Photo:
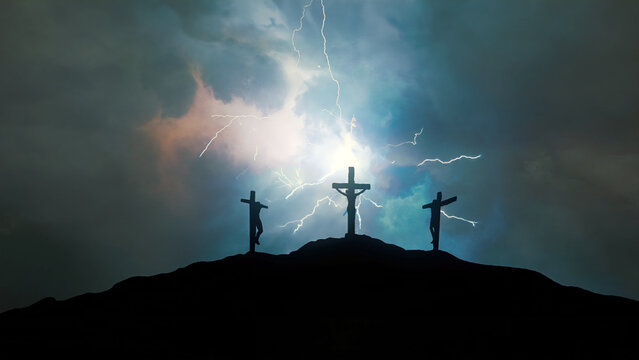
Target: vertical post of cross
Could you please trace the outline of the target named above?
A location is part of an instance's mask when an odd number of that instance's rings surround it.
[[[249,199],[241,199],[241,202],[249,204],[249,234],[250,248],[249,252],[251,253],[255,252],[255,246],[256,224],[256,220],[254,214],[253,208],[255,205],[255,191],[251,190]]]
[[[347,197],[348,203],[347,207],[348,223],[348,232],[344,235],[348,238],[355,236],[355,219],[356,213],[355,200],[357,196],[370,189],[370,184],[356,184],[354,180],[354,167],[348,167],[348,183],[333,183],[332,188],[336,189],[341,194]],[[355,190],[362,190],[356,193]],[[345,188],[345,192],[341,190]]]
[[[434,252],[439,250],[440,217],[441,209],[442,206],[445,206],[457,200],[457,196],[455,196],[445,200],[442,200],[442,193],[438,192],[436,198],[431,203],[423,205],[422,208],[423,209],[431,208],[431,217],[429,229],[431,233],[433,239],[432,243]]]

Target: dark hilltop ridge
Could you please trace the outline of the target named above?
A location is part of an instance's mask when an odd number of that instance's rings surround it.
[[[579,288],[563,286],[536,272],[522,269],[477,264],[461,260],[443,251],[406,250],[366,236],[357,236],[347,239],[330,238],[314,241],[287,255],[256,253],[232,256],[218,261],[196,263],[169,273],[146,277],[134,277],[120,282],[105,292],[84,294],[64,301],[46,298],[26,308],[11,310],[0,315],[0,353],[27,356],[34,353],[57,357],[190,358],[451,358],[504,357],[637,358],[639,343],[639,302],[619,297],[599,295]]]

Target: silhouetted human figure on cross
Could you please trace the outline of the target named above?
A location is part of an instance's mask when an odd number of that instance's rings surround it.
[[[442,201],[442,192],[437,192],[437,198],[433,200],[430,204],[426,204],[422,206],[423,209],[430,208],[431,210],[431,219],[429,228],[433,239],[431,243],[433,244],[433,250],[439,250],[439,236],[441,213],[441,207],[449,204],[457,200],[457,197],[455,196],[446,200]]]
[[[255,191],[250,191],[250,199],[241,199],[241,202],[249,204],[249,221],[250,219],[249,232],[250,248],[249,252],[251,253],[255,252],[255,244],[259,245],[259,238],[263,231],[263,226],[259,215],[262,208],[269,208],[267,206],[255,201]]]
[[[356,184],[354,181],[354,167],[349,167],[348,179],[348,183],[333,183],[332,188],[336,189],[338,192],[346,197],[348,201],[347,209],[348,217],[348,231],[345,237],[350,237],[355,235],[355,220],[356,212],[355,201],[357,196],[361,194],[366,190],[370,190],[370,184]],[[362,190],[357,192],[354,191],[360,189]],[[340,190],[341,189],[345,189],[345,192]]]

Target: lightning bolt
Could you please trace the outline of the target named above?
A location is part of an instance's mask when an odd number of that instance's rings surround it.
[[[329,73],[332,81],[336,83],[337,89],[337,94],[335,102],[336,105],[339,110],[339,119],[342,120],[342,109],[339,103],[340,95],[340,84],[338,80],[336,80],[333,74],[328,54],[327,53],[326,42],[326,38],[324,32],[326,16],[323,0],[319,0],[321,4],[323,17],[321,29],[320,33],[323,39],[323,52],[325,56]]]
[[[333,118],[337,119],[337,117],[330,111],[326,109],[321,109],[321,111],[325,112],[332,116]]]
[[[296,66],[299,64],[301,56],[301,52],[296,48],[295,43],[295,37],[296,33],[302,30],[303,26],[303,19],[304,19],[307,8],[311,6],[314,0],[310,0],[308,4],[306,4],[303,8],[302,14],[299,20],[299,27],[293,30],[293,32],[291,37],[291,41],[293,49],[297,54],[297,59]]]
[[[311,186],[316,186],[322,184],[326,181],[328,177],[334,174],[334,170],[333,172],[328,173],[321,177],[318,181],[314,182],[312,182],[302,183],[296,186],[292,187],[292,189],[290,193],[285,197],[285,199],[289,199],[293,194],[299,190],[303,189],[304,187]],[[299,179],[299,174],[298,177]]]
[[[353,128],[357,127],[356,123],[357,119],[356,120],[354,113],[350,122],[350,132],[352,135]]]
[[[361,206],[362,200],[362,196],[358,196],[360,197],[357,197],[355,208],[357,217],[358,219],[359,227],[360,231],[362,227],[362,220],[360,215],[359,208]]]
[[[364,195],[362,195],[360,196],[364,198],[363,199],[368,201],[374,206],[378,208],[382,208],[384,206],[382,205],[381,205],[372,200]]]
[[[275,173],[277,176],[279,181],[284,185],[290,188],[293,188],[294,186],[293,182],[285,175],[282,169],[280,169],[279,173],[277,170]]]
[[[302,189],[308,186],[316,186],[324,183],[328,178],[330,176],[334,174],[334,171],[329,172],[320,178],[315,182],[302,182],[299,172],[299,168],[296,172],[296,181],[292,181],[281,169],[275,172],[278,179],[283,185],[291,189],[289,193],[285,196],[285,199],[289,199],[293,194]]]
[[[440,210],[443,215],[450,219],[455,219],[470,223],[474,228],[477,223],[478,223],[477,221],[473,221],[469,220],[459,217],[451,215],[446,214],[444,211],[445,210]]]
[[[321,109],[321,111],[325,112],[332,116],[333,118],[337,118],[332,112],[326,109]]]
[[[420,131],[414,134],[414,137],[412,141],[407,141],[397,144],[388,144],[384,147],[399,147],[401,146],[410,144],[414,146],[416,145],[416,140],[418,136],[422,135],[423,131],[423,127]]]
[[[335,119],[342,120],[342,108],[340,102],[341,89],[339,81],[334,76],[327,49],[327,40],[324,32],[326,19],[326,13],[323,0],[320,0],[323,18],[320,33],[323,40],[323,51],[331,80],[336,84],[337,90],[335,100],[335,104],[339,112],[337,116],[327,109],[320,110],[326,112]],[[317,181],[302,183],[299,173],[299,168],[296,172],[296,182],[291,181],[284,173],[282,169],[276,174],[280,182],[291,190],[285,199],[289,198],[298,191],[308,186],[322,185],[333,172],[326,174]],[[304,224],[305,220],[313,216],[322,203],[327,202],[329,206],[342,207],[330,198],[330,195],[317,200],[311,212],[299,219],[290,221],[280,226],[283,228],[293,224],[297,224],[293,232],[296,233]],[[302,9],[302,14],[299,20],[299,26],[293,30],[291,37],[291,41],[293,49],[297,56],[296,66],[300,64],[301,52],[295,45],[295,35],[302,30],[304,17],[307,10],[312,4],[314,0],[310,0]],[[384,206],[363,195],[356,200],[355,205],[360,231],[362,227],[362,220],[359,211],[359,209],[363,201],[367,201],[377,208]],[[478,159],[481,155],[474,156],[462,155],[459,157],[445,161],[438,159],[425,159],[416,166],[421,166],[428,162],[438,162],[445,165],[461,159]],[[412,141],[405,141],[398,144],[389,144],[385,147],[399,147],[405,145],[416,145],[417,137],[423,134],[423,128],[418,132],[414,133]],[[448,218],[456,219],[470,223],[474,227],[478,222],[455,216],[448,215],[442,210],[441,212]],[[356,125],[356,119],[354,114],[349,124],[351,134]]]
[[[205,152],[206,152],[213,141],[217,138],[220,133],[233,124],[233,122],[238,118],[232,118],[230,122],[215,133],[215,134],[207,144],[200,154],[199,157],[200,158],[202,157]]]
[[[327,201],[328,205],[332,205],[337,208],[342,207],[331,199],[333,197],[327,196],[316,201],[316,203],[311,212],[300,219],[296,220],[292,220],[279,226],[283,228],[289,225],[297,223],[297,225],[293,232],[295,233],[304,225],[304,221],[315,214],[316,211],[322,202]]]
[[[303,182],[298,167],[292,180],[284,173],[283,169],[274,172],[278,181],[284,186],[290,190],[285,199],[289,198],[306,187],[319,185],[325,183],[329,176],[334,175],[334,170],[326,174],[314,182]],[[323,50],[330,78],[336,85],[335,105],[339,111],[335,114],[327,109],[320,110],[327,113],[342,124],[342,108],[340,103],[341,89],[340,83],[334,75],[327,50],[327,41],[324,30],[325,30],[326,14],[324,2],[320,0],[323,18],[320,33],[323,40]],[[294,233],[301,229],[309,218],[315,215],[318,208],[325,203],[336,208],[344,207],[333,200],[332,196],[327,196],[317,199],[311,211],[299,219],[289,221],[279,227],[284,228],[295,224]],[[291,38],[292,49],[297,55],[296,67],[301,59],[301,52],[295,45],[296,34],[302,30],[306,11],[312,6],[314,0],[310,0],[304,6],[299,21],[299,26],[292,31]],[[231,118],[231,121],[217,132],[200,155],[201,157],[218,135],[233,124],[236,119],[242,117],[260,118],[252,115],[212,115],[214,116]],[[367,201],[377,208],[384,207],[366,196],[362,195],[357,198],[355,205],[360,231],[362,227],[362,219],[359,212],[362,202]],[[462,155],[446,161],[439,159],[425,159],[416,166],[421,166],[428,162],[438,162],[445,165],[461,159],[478,159],[481,155],[474,156]],[[423,134],[423,128],[414,134],[412,141],[405,141],[398,144],[388,144],[384,147],[398,147],[406,145],[416,145],[417,137]],[[448,218],[468,222],[474,227],[478,222],[446,214],[442,209],[441,213]],[[353,114],[349,124],[351,135],[356,125],[357,120]],[[255,161],[258,154],[257,146],[254,155]]]
[[[244,174],[247,172],[248,168],[246,168],[240,172],[235,178],[237,180]]]
[[[225,118],[231,118],[228,124],[227,124],[215,133],[215,134],[207,144],[203,150],[198,157],[201,158],[208,149],[212,143],[219,135],[221,133],[233,124],[234,121],[239,118],[247,118],[264,119],[269,118],[268,116],[264,117],[260,117],[255,115],[228,115],[215,114],[211,115],[212,118],[216,117]]]
[[[367,197],[363,195],[360,195],[357,199],[355,209],[356,207],[356,213],[358,220],[359,224],[359,228],[361,231],[362,225],[362,220],[359,212],[359,208],[364,200],[366,200],[376,207],[379,208],[384,207]]]
[[[455,158],[451,159],[447,161],[443,161],[439,159],[435,158],[436,159],[425,159],[416,166],[421,166],[425,164],[427,162],[439,162],[442,164],[449,164],[455,161],[462,159],[470,159],[474,160],[479,158],[482,156],[481,154],[476,156],[461,155]]]

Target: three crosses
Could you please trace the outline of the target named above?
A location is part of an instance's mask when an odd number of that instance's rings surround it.
[[[333,183],[331,187],[347,198],[348,231],[345,235],[346,238],[354,237],[355,233],[356,197],[360,195],[365,191],[371,189],[370,184],[357,184],[354,180],[354,167],[349,167],[348,178],[348,183]],[[255,252],[255,244],[259,245],[259,238],[263,230],[262,222],[259,217],[260,209],[269,207],[255,201],[255,191],[250,191],[250,199],[241,199],[241,202],[249,204],[249,227],[250,253]],[[433,250],[438,250],[439,246],[439,236],[441,207],[449,204],[457,200],[457,196],[442,201],[442,193],[438,191],[437,198],[430,203],[422,206],[423,209],[431,208],[431,219],[429,228],[433,239]]]

